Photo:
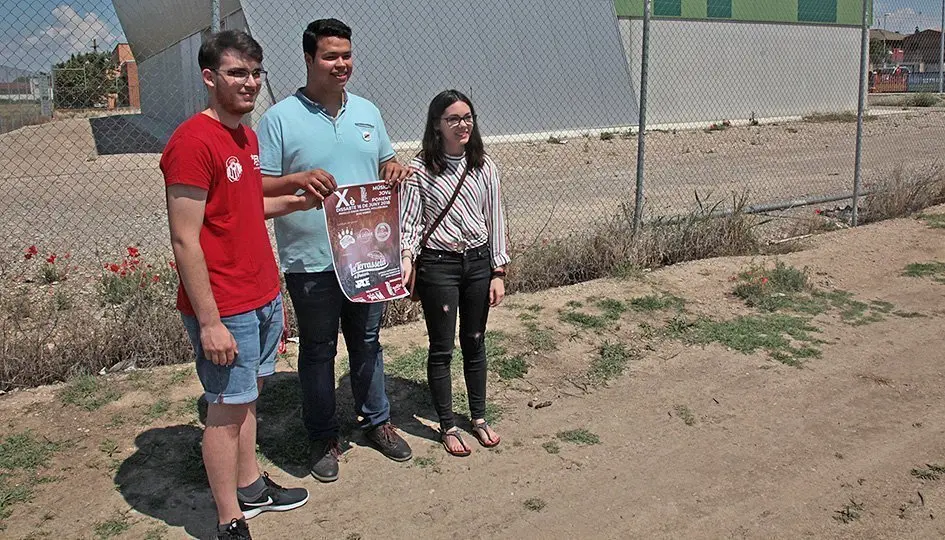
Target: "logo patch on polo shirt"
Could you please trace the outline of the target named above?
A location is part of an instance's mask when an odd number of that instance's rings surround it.
[[[358,128],[362,130],[362,139],[366,142],[371,142],[373,137],[373,133],[375,126],[369,123],[363,122],[356,122],[355,125]]]

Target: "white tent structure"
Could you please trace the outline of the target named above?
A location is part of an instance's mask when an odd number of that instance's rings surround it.
[[[377,103],[395,143],[420,139],[427,102],[440,90],[454,87],[472,95],[485,133],[511,140],[621,129],[638,124],[642,21],[631,13],[615,10],[614,0],[559,1],[535,0],[483,0],[473,3],[446,3],[430,0],[336,0],[219,0],[220,28],[247,30],[263,45],[269,82],[249,123],[253,123],[270,104],[292,94],[306,79],[300,35],[310,20],[336,16],[352,26],[356,68],[349,89]],[[690,125],[727,119],[778,117],[856,110],[860,29],[848,24],[777,23],[711,19],[661,18],[652,23],[648,124]],[[202,38],[211,28],[211,0],[112,0],[139,65],[143,125],[162,139],[181,121],[205,106],[206,99],[195,58]]]
[[[239,28],[249,31],[263,46],[269,85],[257,106],[257,117],[268,105],[292,93],[306,81],[301,39],[306,24],[318,18],[337,17],[352,26],[356,68],[349,89],[375,102],[381,110],[393,141],[419,140],[429,100],[441,90],[454,87],[470,94],[476,104],[481,121],[491,136],[626,126],[637,122],[634,89],[611,0],[564,1],[552,11],[545,0],[526,0],[514,3],[498,0],[461,4],[411,0],[380,2],[369,0],[314,1],[280,0],[221,0],[221,29]],[[114,0],[115,9],[139,65],[142,113],[155,122],[173,126],[206,105],[196,57],[202,36],[210,30],[211,4],[208,0]]]

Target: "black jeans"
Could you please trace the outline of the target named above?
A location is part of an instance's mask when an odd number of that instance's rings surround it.
[[[304,424],[311,440],[316,440],[339,436],[339,424],[336,414],[335,381],[334,367],[337,349],[339,322],[346,342],[349,358],[350,380],[357,412],[362,419],[359,426],[369,428],[385,422],[390,418],[390,406],[386,395],[382,348],[379,342],[379,334],[384,303],[355,303],[348,301],[341,290],[334,271],[316,273],[285,273],[287,288],[291,298],[299,326],[300,344],[298,367],[302,393]]]
[[[490,250],[487,245],[460,253],[425,249],[420,253],[416,282],[429,335],[428,380],[441,429],[445,431],[455,426],[452,408],[452,393],[450,368],[456,332],[457,311],[459,318],[459,339],[463,360],[463,368],[472,420],[484,418],[485,410],[487,366],[485,346],[485,332],[489,309],[489,290],[491,278]]]

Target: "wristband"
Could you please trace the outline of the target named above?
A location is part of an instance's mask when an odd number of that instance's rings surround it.
[[[506,270],[497,269],[493,270],[491,274],[492,278],[496,278],[497,277],[502,278],[506,277]]]

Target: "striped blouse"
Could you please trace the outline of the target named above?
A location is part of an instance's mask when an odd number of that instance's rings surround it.
[[[506,232],[498,168],[490,157],[486,155],[483,167],[477,170],[470,170],[462,188],[453,205],[424,246],[431,249],[459,252],[489,244],[491,251],[491,267],[496,268],[508,263]],[[409,164],[415,171],[401,186],[402,249],[409,249],[415,254],[419,254],[419,244],[425,232],[449,201],[466,165],[465,157],[446,156],[446,168],[439,176],[432,176],[419,156]]]

